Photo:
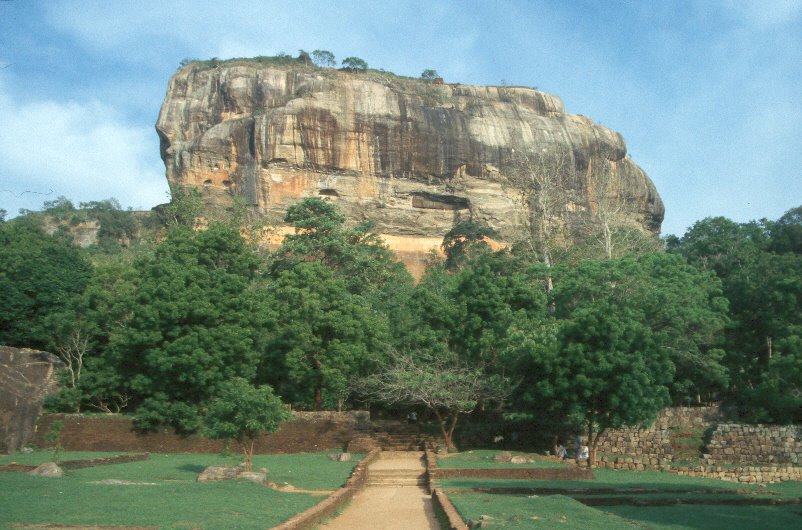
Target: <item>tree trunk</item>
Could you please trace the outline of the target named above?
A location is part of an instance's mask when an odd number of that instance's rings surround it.
[[[321,364],[316,353],[313,357],[312,364],[314,370],[316,374],[316,383],[314,395],[313,408],[314,411],[319,411],[321,407],[322,401],[322,383]]]
[[[451,424],[448,430],[448,434],[447,445],[448,449],[450,450],[454,449],[456,452],[457,448],[453,442],[453,433],[454,433],[458,418],[458,413],[453,413],[451,420]]]
[[[606,260],[612,260],[612,236],[610,227],[609,223],[606,219],[603,223],[604,238],[605,252],[605,256]]]
[[[594,433],[593,422],[589,422],[588,427],[588,444],[589,450],[588,467],[593,467],[596,463],[596,457],[597,445],[599,440],[601,436],[605,431],[605,429],[601,429],[597,432]]]
[[[321,410],[322,396],[322,389],[320,384],[318,383],[315,388],[315,391],[313,405],[313,411],[317,411]]]
[[[247,472],[252,472],[253,468],[252,463],[252,456],[253,456],[255,440],[251,439],[246,442],[242,441],[239,442],[243,451],[244,456],[245,460],[245,467]]]
[[[452,439],[453,433],[456,423],[457,416],[455,413],[452,419],[451,424],[449,428],[446,428],[446,422],[448,418],[443,416],[437,409],[433,409],[436,416],[443,436],[444,442],[448,450],[456,449],[456,447],[453,443]]]

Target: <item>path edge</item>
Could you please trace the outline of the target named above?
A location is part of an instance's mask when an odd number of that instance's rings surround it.
[[[469,530],[469,528],[460,515],[444,491],[437,487],[437,463],[436,454],[428,447],[425,452],[426,466],[426,474],[429,491],[431,494],[435,510],[445,517],[448,525],[448,530]]]
[[[355,467],[345,485],[335,491],[325,499],[313,506],[271,529],[272,530],[310,530],[342,509],[366,483],[368,474],[367,467],[380,456],[381,449],[377,448],[370,451]]]

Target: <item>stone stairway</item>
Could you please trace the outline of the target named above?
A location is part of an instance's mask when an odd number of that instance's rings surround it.
[[[420,451],[383,451],[380,458],[369,467],[366,487],[427,487],[426,472],[424,462],[424,453]]]
[[[437,445],[437,440],[433,437],[422,432],[420,427],[416,424],[409,424],[404,422],[393,420],[383,420],[381,421],[374,421],[374,429],[373,436],[384,451],[420,451],[424,449],[426,444]]]

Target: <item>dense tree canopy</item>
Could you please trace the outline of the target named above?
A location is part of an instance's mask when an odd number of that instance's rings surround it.
[[[121,340],[121,354],[125,356],[124,368],[134,393],[141,399],[137,411],[139,424],[146,428],[165,420],[184,432],[198,429],[200,419],[198,407],[204,406],[215,393],[222,382],[236,376],[252,380],[255,375],[261,345],[258,339],[267,314],[248,286],[255,276],[258,261],[238,233],[221,226],[211,226],[207,230],[195,232],[185,227],[174,227],[152,257],[147,257],[138,263],[139,278],[131,316]]]
[[[667,253],[635,245],[631,254],[605,253],[601,260],[579,250],[571,259],[532,260],[534,246],[493,251],[488,243],[494,232],[477,222],[458,223],[443,239],[444,258],[434,258],[417,284],[368,224],[350,224],[332,202],[310,197],[290,207],[284,220],[296,228],[273,253],[255,248],[241,234],[241,207],[224,219],[197,220],[202,207],[197,194],[177,192],[172,204],[160,210],[164,226],[151,244],[133,250],[118,244],[142,228],[112,200],[75,205],[63,197],[47,203],[47,212],[0,222],[0,343],[49,349],[66,361],[62,392],[48,401],[50,407],[67,411],[131,412],[143,429],[169,424],[186,433],[198,429],[215,399],[232,392],[244,397],[269,384],[283,401],[305,409],[357,407],[354,388],[382,402],[425,405],[439,421],[445,438],[452,441],[456,416],[478,408],[486,413],[523,415],[544,425],[584,426],[592,446],[606,428],[647,423],[664,403],[696,404],[720,401],[737,405],[744,419],[763,422],[802,421],[802,207],[791,210],[778,220],[737,223],[721,217],[698,221],[684,236],[666,239]],[[71,244],[69,225],[91,214],[105,232],[95,249],[83,250]],[[39,225],[57,229],[48,236]]]
[[[350,379],[366,374],[383,359],[389,341],[388,326],[384,314],[374,311],[366,297],[349,292],[346,282],[331,270],[319,263],[299,263],[294,269],[283,271],[268,288],[269,303],[276,313],[275,322],[261,367],[259,380],[271,383],[294,404],[315,409],[339,407],[347,396]]]
[[[54,349],[58,339],[53,330],[69,328],[76,317],[73,308],[90,280],[92,273],[91,265],[82,252],[64,239],[47,235],[33,222],[24,219],[14,222],[0,222],[0,317],[0,344],[41,349]]]
[[[802,235],[802,206],[789,211],[775,222],[764,220],[740,224],[724,218],[708,218],[698,222],[681,238],[670,240],[669,251],[682,255],[692,264],[704,270],[713,270],[721,281],[723,293],[729,303],[729,322],[723,335],[724,363],[730,371],[730,387],[725,398],[739,406],[742,417],[763,421],[786,422],[799,417],[799,381],[802,376],[797,370],[802,338],[802,256],[800,242]]]

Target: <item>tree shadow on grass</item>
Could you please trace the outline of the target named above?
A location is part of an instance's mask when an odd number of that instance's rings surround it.
[[[196,473],[200,473],[205,470],[207,466],[199,464],[184,464],[178,467],[179,470],[184,471]]]

